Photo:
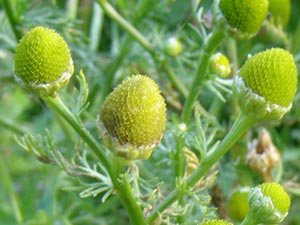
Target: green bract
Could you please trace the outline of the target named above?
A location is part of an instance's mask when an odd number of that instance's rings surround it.
[[[247,114],[263,120],[272,120],[281,118],[284,114],[290,110],[297,88],[297,69],[292,55],[285,50],[278,48],[273,48],[257,54],[249,58],[240,70],[234,80],[235,83],[234,88],[238,97],[239,103],[243,111]]]
[[[213,220],[209,221],[206,221],[199,224],[200,225],[234,225],[231,223],[227,222],[223,220]]]
[[[247,34],[253,34],[257,32],[260,28],[264,19],[266,18],[268,10],[268,0],[220,0],[219,6],[229,25],[233,28],[235,28],[240,31]]]
[[[99,120],[99,128],[100,134],[110,149],[112,149],[117,155],[130,160],[133,159],[145,159],[149,157],[153,149],[160,141],[165,128],[166,114],[166,105],[158,87],[152,79],[142,75],[136,75],[127,79],[114,90],[105,100],[100,111]]]
[[[73,65],[69,49],[66,43],[60,35],[53,30],[42,27],[36,27],[29,31],[20,41],[16,48],[14,62],[14,71],[16,79],[26,86],[38,91],[39,93],[49,95],[47,94],[52,94],[62,86],[66,84],[70,78],[73,72]]]
[[[250,211],[247,217],[251,219],[252,217],[257,223],[270,224],[278,224],[282,222],[285,218],[287,216],[290,205],[290,199],[288,195],[284,190],[280,184],[272,182],[268,183],[264,183],[256,187],[251,189],[249,193],[249,199],[248,197]]]

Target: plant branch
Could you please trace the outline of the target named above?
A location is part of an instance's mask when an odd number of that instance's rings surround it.
[[[249,127],[254,124],[254,121],[245,115],[240,113],[229,132],[213,152],[208,152],[207,156],[201,165],[187,178],[186,183],[186,187],[193,187],[209,170],[233,145],[244,133]],[[177,200],[178,194],[176,190],[174,190],[152,211],[147,220],[149,224],[153,223],[157,216],[162,212],[171,204]]]
[[[183,122],[187,123],[189,120],[191,116],[193,107],[196,100],[198,96],[200,89],[201,86],[205,80],[210,57],[213,52],[215,49],[225,37],[224,33],[217,30],[214,30],[210,35],[204,44],[204,46],[199,61],[197,72],[195,76],[188,96],[183,109],[182,118]]]

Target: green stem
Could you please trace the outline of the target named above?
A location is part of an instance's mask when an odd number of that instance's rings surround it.
[[[185,87],[183,86],[182,82],[180,82],[173,72],[164,61],[163,57],[159,56],[157,56],[155,49],[143,35],[132,25],[125,19],[111,6],[107,0],[97,0],[97,1],[100,5],[106,14],[133,37],[151,56],[156,63],[160,65],[161,69],[165,72],[168,78],[174,86],[179,92],[183,97],[187,96],[187,91]]]
[[[77,10],[78,4],[78,0],[67,0],[67,10],[66,14],[67,18],[71,20],[75,20],[77,16]]]
[[[13,1],[9,0],[2,0],[2,4],[7,16],[13,32],[17,40],[21,39],[22,35],[22,34],[18,27],[20,23],[19,19],[15,14],[13,9],[12,4]]]
[[[187,123],[189,120],[191,116],[194,104],[198,96],[200,90],[200,86],[202,85],[205,80],[208,66],[210,57],[213,52],[215,49],[225,37],[224,33],[217,30],[214,30],[210,35],[206,41],[202,50],[202,53],[200,57],[197,72],[195,76],[188,96],[184,106],[182,116],[183,122]]]
[[[151,45],[145,37],[134,27],[125,19],[111,6],[107,0],[97,0],[97,1],[108,16],[118,24],[138,41],[149,53],[154,55],[155,53]]]
[[[14,212],[17,223],[17,224],[22,225],[23,223],[23,218],[20,207],[18,198],[16,193],[13,187],[12,181],[8,170],[7,160],[4,159],[4,156],[1,156],[0,159],[1,159],[0,168],[1,175],[2,181],[7,190],[9,194],[10,200],[11,198],[11,203],[13,207]]]
[[[18,126],[20,125],[16,123],[1,116],[0,119],[0,125],[1,125],[7,128],[13,132],[14,133],[16,133],[22,135],[27,132],[25,128]]]
[[[70,111],[62,101],[58,95],[54,98],[50,97],[43,97],[44,101],[49,105],[54,112],[62,116],[70,125],[85,142],[95,154],[101,163],[107,171],[117,192],[118,197],[119,197],[127,211],[133,225],[141,225],[145,224],[144,216],[141,208],[135,199],[131,189],[127,181],[125,182],[118,177],[118,171],[105,154],[103,148],[99,144],[95,138],[88,132],[80,122]]]
[[[248,213],[246,217],[244,219],[240,225],[257,225],[258,223],[257,224],[256,219],[251,216],[251,213]]]
[[[103,12],[99,5],[97,3],[93,3],[93,13],[91,25],[89,33],[89,40],[90,38],[89,46],[88,46],[90,51],[95,52],[96,52],[98,48],[101,41],[101,31],[103,26],[104,20],[103,16]]]
[[[107,170],[110,176],[113,177],[114,175],[110,164],[109,161],[102,148],[99,144],[94,138],[84,127],[78,120],[70,111],[62,101],[58,95],[54,98],[50,97],[44,97],[45,102],[49,105],[54,112],[63,117],[78,134],[87,144],[95,154],[98,158],[102,164]]]
[[[240,113],[229,132],[213,152],[208,152],[207,156],[201,165],[187,178],[186,183],[186,187],[191,187],[195,185],[209,170],[233,145],[244,133],[250,126],[254,124],[254,120],[241,113]],[[152,211],[148,218],[149,225],[151,224],[161,212],[162,212],[171,204],[178,199],[178,194],[176,190],[174,190]]]

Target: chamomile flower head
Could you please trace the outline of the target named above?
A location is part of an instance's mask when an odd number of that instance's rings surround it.
[[[200,225],[233,225],[233,224],[223,220],[212,220],[210,221],[206,221],[199,224]]]
[[[273,182],[268,183],[264,183],[256,187],[251,189],[248,200],[249,201],[250,215],[256,219],[258,223],[271,224],[277,224],[282,222],[285,218],[287,216],[290,205],[290,198],[283,188],[280,184]]]
[[[17,81],[42,95],[55,95],[56,91],[67,84],[73,72],[73,64],[69,48],[63,38],[55,31],[51,29],[43,27],[37,27],[32,29],[27,33],[23,37],[18,44],[15,51],[14,64],[14,73]]]
[[[243,112],[259,121],[263,121],[280,119],[284,114],[290,110],[297,88],[297,69],[292,55],[286,50],[278,48],[273,48],[259,53],[249,58],[241,68],[234,79],[234,89],[236,96],[237,94],[239,104]]]
[[[238,1],[234,0],[220,0],[219,6],[223,14],[231,28],[236,29],[241,32],[245,34],[250,35],[257,33],[267,15],[268,9],[268,0],[242,0]]]
[[[160,141],[165,128],[166,114],[166,107],[165,102],[160,93],[159,87],[153,80],[146,76],[142,75],[138,75],[130,77],[121,83],[105,100],[100,110],[99,119],[99,132],[109,149],[119,156],[129,160],[138,159],[146,159],[150,156],[153,149],[157,146]]]

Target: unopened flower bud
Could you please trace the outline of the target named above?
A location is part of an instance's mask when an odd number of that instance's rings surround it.
[[[212,220],[210,221],[206,221],[199,224],[200,225],[233,225],[233,224],[223,220]]]
[[[249,210],[248,201],[248,196],[250,189],[250,187],[240,187],[232,192],[229,198],[228,204],[228,208],[229,214],[231,219],[241,222],[246,216],[247,215]]]
[[[179,39],[175,37],[172,37],[168,38],[168,39],[166,43],[165,49],[166,53],[170,56],[175,57],[181,53],[183,48],[181,43]]]
[[[122,157],[129,160],[138,159],[147,159],[151,154],[153,149],[157,146],[160,141],[165,128],[166,114],[166,107],[165,102],[156,83],[147,76],[137,75],[127,79],[114,90],[105,100],[100,110],[99,118],[98,122],[99,126],[99,132],[107,146],[111,150],[118,156]]]
[[[223,54],[219,53],[216,53],[211,57],[209,62],[210,68],[215,74],[223,78],[227,78],[230,74],[231,70],[229,61],[227,57]]]
[[[248,197],[250,211],[247,217],[251,218],[255,218],[256,222],[260,224],[260,223],[267,224],[278,224],[282,222],[285,218],[287,216],[290,205],[290,199],[288,195],[284,190],[281,185],[277,183],[272,182],[270,183],[264,183],[254,188],[252,188],[249,194],[249,199]]]
[[[236,29],[241,32],[250,35],[255,34],[260,28],[263,22],[267,15],[268,7],[268,0],[249,0],[245,1],[227,0],[220,0],[219,6],[222,12],[228,23],[232,28]]]
[[[16,48],[14,63],[14,69],[15,77],[18,82],[42,95],[55,95],[56,91],[67,84],[73,73],[73,63],[69,49],[63,38],[57,33],[54,30],[42,27],[36,27],[29,31],[20,41]]]
[[[273,48],[257,54],[249,58],[239,71],[234,80],[234,91],[238,99],[238,102],[243,112],[257,121],[257,122],[262,121],[275,120],[279,119],[290,110],[297,88],[297,69],[292,55],[286,50],[278,48]]]

